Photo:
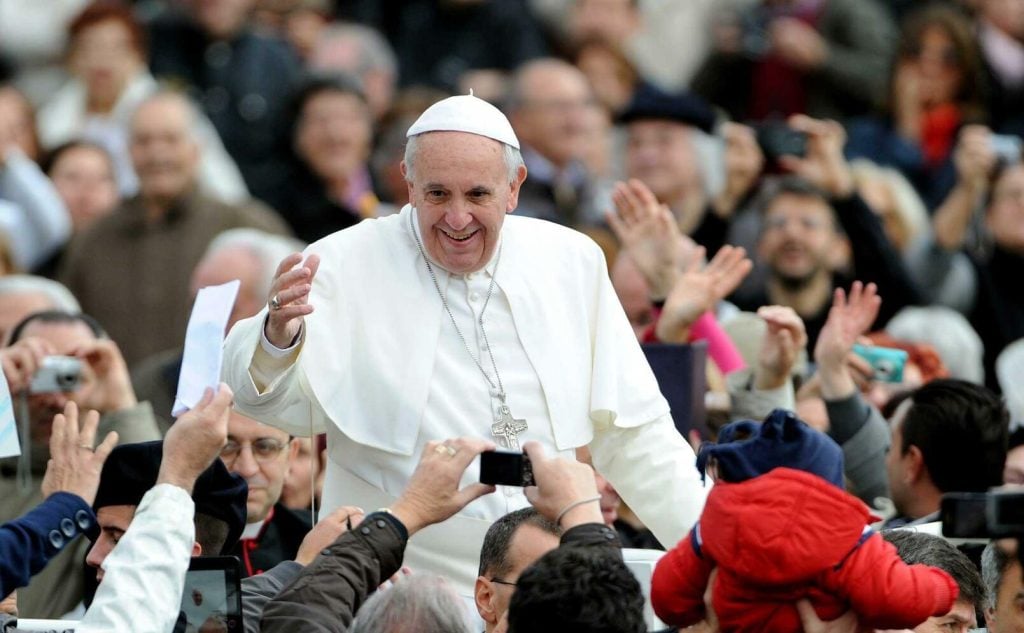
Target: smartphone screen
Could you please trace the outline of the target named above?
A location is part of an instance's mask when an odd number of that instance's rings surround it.
[[[240,563],[236,557],[195,557],[191,559],[189,570],[186,574],[179,621],[184,618],[186,631],[195,631],[205,633],[222,633],[242,631],[241,590],[240,586],[241,576]]]

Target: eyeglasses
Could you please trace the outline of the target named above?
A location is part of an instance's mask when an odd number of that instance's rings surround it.
[[[258,462],[263,463],[271,461],[278,457],[288,444],[271,438],[261,438],[251,442],[240,443],[230,439],[221,450],[220,456],[225,463],[230,464],[236,460],[245,446],[249,446],[254,459]]]
[[[516,582],[509,582],[499,578],[490,578],[489,581],[495,583],[514,587],[518,587]]]

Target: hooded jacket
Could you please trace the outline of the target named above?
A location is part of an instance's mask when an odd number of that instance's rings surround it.
[[[722,632],[745,631],[800,632],[802,627],[795,603],[801,598],[809,599],[821,619],[833,620],[852,608],[866,627],[885,629],[913,628],[929,617],[949,612],[959,592],[956,583],[947,573],[934,567],[904,564],[893,546],[867,527],[873,516],[861,501],[815,474],[789,468],[776,468],[765,474],[738,483],[718,482],[710,493],[700,521],[686,538],[660,560],[652,580],[651,602],[659,618],[669,625],[684,627],[705,619],[704,594],[713,568],[719,568],[711,598]]]

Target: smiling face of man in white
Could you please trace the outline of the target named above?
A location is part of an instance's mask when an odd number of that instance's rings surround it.
[[[486,137],[464,132],[431,132],[415,137],[416,149],[413,170],[403,161],[401,169],[407,181],[410,203],[416,208],[420,234],[424,248],[431,259],[451,273],[462,274],[481,270],[490,260],[497,246],[505,215],[517,207],[520,187],[526,176],[526,167],[519,167],[514,181],[510,182],[501,143]]]

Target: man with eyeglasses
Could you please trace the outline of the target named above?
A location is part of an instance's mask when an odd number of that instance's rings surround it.
[[[237,556],[242,563],[244,576],[258,575],[284,561],[295,559],[303,539],[311,528],[310,515],[291,510],[279,503],[290,460],[290,436],[283,431],[260,423],[233,410],[229,420],[227,442],[221,452],[221,458],[228,470],[244,478],[248,486],[246,527],[239,541],[227,554]]]
[[[768,269],[764,291],[736,300],[741,309],[754,311],[764,305],[781,305],[793,308],[804,321],[808,337],[808,349],[813,350],[830,309],[835,288],[848,287],[850,282],[841,271],[850,263],[856,280],[876,283],[878,294],[884,298],[876,325],[882,325],[903,307],[922,303],[922,298],[899,254],[887,237],[880,219],[858,194],[848,164],[843,155],[846,136],[840,124],[799,115],[790,118],[788,125],[807,139],[805,156],[783,155],[777,159],[778,166],[792,174],[766,183],[762,190],[759,202],[762,224],[757,246],[758,259]]]

